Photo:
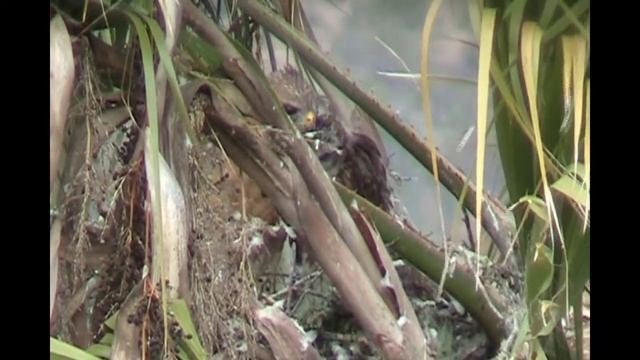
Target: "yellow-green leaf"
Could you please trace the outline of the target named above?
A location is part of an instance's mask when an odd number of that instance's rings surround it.
[[[522,319],[518,325],[518,330],[511,352],[511,359],[515,358],[515,354],[519,354],[526,340],[529,333],[529,322],[527,314],[524,315]]]
[[[569,285],[569,303],[573,304],[582,300],[582,294],[584,290],[584,285],[590,277],[590,231],[583,231],[579,218],[570,218],[566,227],[566,237],[568,241]]]
[[[533,360],[547,360],[547,358],[542,346],[537,338],[531,341],[531,354],[529,358]]]
[[[162,31],[157,23],[154,19],[147,17],[142,18],[145,20],[150,30],[158,50],[160,61],[168,76],[168,81],[177,107],[178,113],[191,142],[198,145],[198,139],[189,123],[189,118],[188,113],[177,78],[176,72],[168,50],[164,41]]]
[[[139,39],[142,58],[145,87],[145,101],[148,119],[148,129],[144,132],[145,140],[145,161],[149,166],[146,174],[149,187],[156,191],[150,191],[151,197],[153,232],[153,244],[163,244],[162,223],[162,213],[160,175],[160,168],[159,127],[157,93],[153,60],[153,52],[147,30],[139,16],[132,12],[125,12],[133,24]],[[161,280],[161,295],[163,314],[166,314],[167,304],[165,286],[166,277],[162,261],[154,261],[153,273],[159,273]],[[168,326],[167,317],[163,315],[164,335],[165,333],[164,350],[168,347],[167,337],[168,333]],[[154,251],[161,251],[162,246],[154,246]],[[156,253],[153,258],[162,258]]]
[[[527,303],[531,304],[540,297],[541,294],[549,288],[554,272],[551,251],[544,243],[540,242],[535,245],[535,249],[526,270]]]
[[[563,61],[563,69],[562,73],[563,77],[562,85],[563,93],[563,101],[564,111],[562,124],[560,129],[563,133],[571,121],[572,107],[572,98],[571,87],[573,74],[572,69],[573,62],[572,59],[573,49],[575,44],[572,40],[573,37],[563,36],[561,41],[562,45]]]
[[[509,16],[508,41],[509,41],[508,56],[508,63],[515,65],[520,56],[520,50],[518,46],[520,42],[520,36],[523,20],[525,8],[527,1],[525,0],[515,0],[508,6],[511,11]],[[520,70],[519,66],[510,66],[509,70],[511,81],[511,88],[518,103],[524,105],[525,103],[522,92],[523,88],[521,83]]]
[[[475,207],[477,216],[475,226],[477,236],[476,245],[476,253],[480,254],[480,249],[481,219],[484,188],[484,165],[486,145],[486,136],[489,95],[490,90],[489,86],[490,64],[491,66],[496,9],[484,9],[482,15],[482,20],[480,32],[480,44],[478,78],[477,103],[477,118],[476,122],[477,128],[476,176],[476,188],[477,186]],[[479,261],[475,265],[479,268]]]
[[[539,218],[548,224],[549,222],[547,214],[545,202],[541,199],[535,196],[524,196],[515,204],[508,209],[512,210],[518,205],[522,204],[526,204],[529,209]]]
[[[530,115],[533,128],[536,152],[543,184],[545,197],[548,206],[551,205],[549,186],[547,180],[547,176],[546,165],[544,159],[543,141],[541,137],[540,122],[538,111],[538,83],[540,47],[542,35],[540,28],[534,22],[525,22],[523,26],[521,38],[521,50],[522,68]]]
[[[576,163],[569,167],[568,169],[571,173],[571,174],[576,176],[580,179],[586,179],[586,167],[584,164],[580,163]]]
[[[111,354],[111,346],[110,346],[103,344],[94,344],[90,346],[89,346],[86,351],[96,356],[101,357],[106,359],[110,358]]]
[[[117,320],[118,312],[116,312],[108,318],[104,323],[111,331],[114,331],[115,329]]]
[[[572,88],[574,104],[573,103],[575,117],[574,126],[574,162],[578,163],[580,136],[582,130],[583,114],[584,88],[584,78],[586,67],[586,42],[584,38],[580,36],[573,36],[573,40],[574,44],[573,48],[572,61],[573,79]]]
[[[544,7],[540,16],[540,21],[539,19],[540,25],[544,28],[546,28],[550,22],[556,11],[558,4],[558,0],[547,0],[543,2],[544,6]]]
[[[556,181],[552,186],[552,188],[560,192],[581,206],[586,208],[588,199],[588,194],[586,189],[581,182],[569,176],[565,175]]]
[[[443,239],[447,239],[445,220],[442,206],[441,187],[439,179],[439,172],[437,158],[437,148],[435,145],[435,133],[433,129],[433,124],[431,111],[429,86],[428,79],[428,65],[430,37],[435,19],[437,13],[441,4],[441,0],[434,0],[431,4],[427,12],[423,28],[422,37],[421,60],[420,65],[421,75],[420,82],[422,94],[422,100],[424,116],[427,132],[427,142],[433,150],[432,164],[436,187],[436,199],[438,206],[441,234]],[[448,258],[448,249],[447,242],[443,241],[444,247],[445,257]],[[446,277],[443,272],[440,285],[440,290]]]
[[[586,227],[588,222],[590,209],[590,81],[588,78],[586,81],[586,98],[585,121],[585,127],[584,150],[584,161],[585,161],[583,178],[586,185],[587,193],[587,205],[585,213],[585,217],[583,227],[583,232]]]
[[[571,25],[575,25],[576,23],[574,20],[580,17],[584,12],[589,10],[590,6],[590,0],[579,0],[569,9],[564,8],[565,12],[562,17],[548,27],[545,32],[544,39],[545,42],[552,39],[561,34]],[[584,27],[578,24],[580,28],[584,29]]]
[[[554,245],[556,233],[560,238],[560,243],[564,245],[563,233],[561,229],[550,188],[548,181],[548,176],[545,158],[544,144],[541,135],[541,126],[538,111],[538,81],[539,71],[540,51],[542,36],[542,32],[538,25],[532,22],[525,22],[522,31],[521,43],[522,65],[527,98],[534,132],[535,146],[543,188],[546,207],[551,226],[555,227],[555,231],[550,232],[552,243]],[[564,257],[566,263],[566,252],[562,252]],[[565,277],[568,281],[568,272]]]
[[[81,349],[74,346],[61,341],[50,336],[50,359],[71,360],[100,360],[100,358],[93,355]]]
[[[180,41],[183,45],[185,49],[191,56],[195,60],[194,67],[199,70],[210,76],[222,65],[222,59],[217,49],[202,39],[191,29],[187,28],[182,30],[180,34]]]
[[[114,338],[114,334],[110,332],[108,332],[101,338],[99,343],[104,345],[111,346],[111,345],[113,342]]]
[[[189,338],[186,336],[182,337],[179,344],[181,349],[183,349],[190,359],[206,359],[206,353],[198,337],[195,326],[190,315],[189,309],[185,301],[179,298],[171,303],[170,307],[175,316],[176,319],[185,332],[185,335],[190,335]]]
[[[546,336],[551,333],[561,317],[561,310],[559,305],[552,301],[544,300],[540,300],[534,302],[529,311],[530,316],[531,332],[532,336],[538,337],[539,336]]]

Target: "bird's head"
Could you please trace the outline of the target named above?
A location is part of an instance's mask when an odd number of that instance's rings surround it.
[[[288,112],[289,115],[298,129],[303,133],[306,133],[315,130],[316,126],[316,121],[317,119],[316,112],[311,110],[306,111],[302,110],[297,110],[291,113]]]

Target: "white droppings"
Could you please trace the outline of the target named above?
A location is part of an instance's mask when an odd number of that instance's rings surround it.
[[[399,327],[402,327],[409,322],[408,318],[404,315],[403,315],[398,318],[397,323]]]
[[[456,269],[457,263],[457,259],[455,255],[452,255],[450,259],[449,260],[449,269],[448,274],[449,278],[453,278]]]
[[[283,299],[276,301],[272,306],[281,310],[284,308],[284,299]]]
[[[358,204],[355,198],[351,201],[350,205],[353,209],[358,210],[359,210]]]
[[[289,226],[280,219],[279,224],[285,231],[287,235],[290,239],[296,239],[297,237],[297,236],[294,229],[293,228]]]
[[[333,343],[331,346],[331,350],[336,357],[337,360],[345,360],[349,359],[347,352],[344,348],[343,348],[337,343]]]
[[[264,240],[262,235],[258,233],[252,236],[251,239],[249,246],[252,247],[258,247],[263,245],[264,244]]]
[[[315,340],[317,336],[317,332],[313,330],[307,331],[309,332],[304,333],[304,331],[296,321],[295,324],[304,334],[302,348],[303,346],[303,350],[307,350],[307,349]]]
[[[240,342],[235,346],[235,350],[243,353],[248,351],[248,346],[246,342],[242,341],[243,342]]]
[[[451,303],[454,308],[456,311],[458,313],[462,315],[466,314],[465,313],[465,310],[462,304],[456,300],[452,298]]]
[[[390,279],[389,272],[387,272],[383,278],[381,280],[381,285],[389,287],[393,287],[392,286]]]

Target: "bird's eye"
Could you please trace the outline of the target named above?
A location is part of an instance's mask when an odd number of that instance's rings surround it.
[[[286,113],[291,116],[292,115],[296,114],[299,110],[299,108],[293,105],[288,103],[284,103],[283,106]]]
[[[306,128],[307,127],[312,127],[315,125],[316,117],[315,113],[311,111],[307,113],[304,120]]]

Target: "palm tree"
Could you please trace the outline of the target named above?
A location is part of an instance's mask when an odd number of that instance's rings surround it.
[[[206,358],[214,354],[255,358],[321,357],[353,344],[350,354],[375,352],[386,358],[441,358],[447,345],[423,331],[439,321],[419,300],[416,291],[430,291],[435,300],[462,304],[482,330],[484,342],[454,349],[456,356],[476,350],[499,356],[583,357],[582,295],[589,278],[589,2],[493,2],[481,7],[470,1],[470,14],[479,38],[477,178],[472,182],[433,147],[433,132],[425,143],[398,116],[367,93],[317,49],[311,27],[299,1],[175,2],[65,1],[51,1],[51,298],[52,353],[62,356]],[[373,122],[380,124],[476,217],[476,234],[484,234],[496,250],[467,254],[468,262],[452,256],[462,250],[437,245],[394,215],[383,147]],[[488,103],[492,110],[509,195],[502,201],[483,191],[483,159]],[[276,36],[294,50],[296,66],[278,69],[272,37]],[[434,0],[425,19],[423,50],[428,48],[430,30],[440,2]],[[421,84],[428,116],[427,50],[424,51]],[[269,54],[270,71],[259,65],[264,53]],[[400,257],[412,265],[397,269],[393,259]],[[356,106],[352,111],[337,93],[343,92]],[[367,340],[349,340],[350,336],[362,331]],[[448,320],[462,322],[455,311]],[[318,331],[315,340],[308,336],[311,329]],[[508,221],[513,211],[516,228]]]

